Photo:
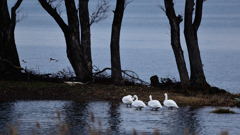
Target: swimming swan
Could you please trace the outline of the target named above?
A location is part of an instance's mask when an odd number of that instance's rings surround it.
[[[168,100],[168,98],[167,93],[163,94],[165,95],[165,99],[163,103],[164,105],[165,106],[172,109],[173,107],[178,108],[179,108],[176,103],[176,102],[172,100]]]
[[[122,102],[127,105],[127,108],[129,104],[131,108],[131,105],[134,99],[131,95],[126,95],[128,96],[124,96],[122,99]]]
[[[145,103],[141,100],[138,100],[138,98],[135,94],[134,96],[136,99],[136,100],[132,102],[132,106],[137,109],[139,108],[141,111],[141,107],[142,108],[146,107]]]
[[[161,103],[157,100],[152,100],[152,96],[150,95],[149,97],[150,101],[148,102],[148,106],[152,108],[152,111],[154,109],[158,110],[159,108],[163,108],[162,107]]]

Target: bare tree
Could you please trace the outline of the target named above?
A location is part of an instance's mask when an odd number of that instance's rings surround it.
[[[17,0],[17,1],[13,7],[11,9],[11,16],[10,16],[7,3],[7,0],[0,0],[0,54],[1,60],[9,61],[7,63],[5,62],[1,62],[0,65],[0,74],[2,75],[12,71],[13,68],[11,67],[17,66],[15,67],[20,67],[19,57],[18,54],[16,46],[14,33],[17,20],[16,18],[17,10],[21,4],[23,0]]]
[[[185,7],[184,29],[185,38],[187,46],[189,56],[191,73],[190,80],[191,86],[197,88],[208,87],[209,85],[206,81],[205,75],[203,69],[203,65],[201,59],[199,47],[198,43],[198,39],[197,32],[201,22],[202,18],[202,13],[203,1],[205,0],[196,0],[195,13],[195,17],[193,21],[193,19],[194,3],[195,5],[194,0],[186,0]]]
[[[94,24],[92,23],[97,23],[102,20],[107,18],[109,15],[108,16],[108,12],[110,9],[110,1],[102,0],[100,0],[97,5],[95,11],[91,14],[90,19],[90,25]]]
[[[125,0],[117,0],[116,4],[116,8],[114,12],[114,16],[112,26],[111,41],[110,45],[111,51],[111,74],[114,85],[123,85],[123,80],[121,70],[120,53],[119,47],[120,37],[120,32],[122,23],[123,13],[124,15],[124,10],[127,4],[129,4],[130,3]]]
[[[174,8],[173,0],[164,0],[165,6],[165,11],[164,8],[160,6],[166,13],[167,17],[168,17],[171,29],[171,41],[172,49],[173,49],[177,65],[182,86],[189,86],[190,84],[189,78],[188,74],[184,57],[183,51],[181,46],[180,37],[180,26],[179,26],[182,21],[183,20],[181,15],[176,16],[176,14]]]
[[[97,23],[102,20],[107,18],[108,16],[108,12],[110,7],[109,5],[109,1],[105,1],[101,0],[99,1],[94,12],[90,15],[89,16],[88,4],[89,0],[79,0],[79,13],[81,32],[81,45],[84,51],[85,58],[87,62],[89,70],[92,70],[92,65],[91,48],[91,38],[90,27],[93,23]]]
[[[193,18],[194,4],[194,0],[186,0],[185,5],[184,29],[184,33],[188,51],[189,57],[191,74],[190,77],[190,82],[188,75],[182,49],[181,48],[180,42],[179,25],[182,21],[182,16],[178,15],[179,16],[176,16],[173,5],[174,5],[172,0],[164,0],[165,4],[166,12],[164,8],[160,6],[166,13],[168,17],[170,23],[171,29],[171,42],[174,52],[179,72],[182,86],[183,85],[189,85],[189,82],[191,87],[198,88],[209,87],[209,85],[206,81],[206,79],[203,70],[203,65],[201,59],[198,43],[197,31],[200,25],[202,18],[202,13],[203,1],[206,1],[204,0],[196,0],[196,4],[195,17],[193,22],[192,23]]]
[[[66,42],[67,50],[67,56],[74,70],[78,80],[81,81],[90,81],[92,78],[92,64],[91,51],[90,26],[91,26],[89,17],[88,4],[88,0],[79,0],[79,10],[77,10],[74,0],[66,0],[64,1],[66,9],[66,12],[68,20],[68,24],[65,23],[57,11],[58,6],[54,6],[53,3],[57,0],[38,0],[42,6],[55,20],[62,30],[64,34]],[[81,28],[81,37],[80,35],[79,24]],[[94,13],[100,16],[101,13]]]
[[[79,14],[81,34],[81,42],[80,44],[83,49],[84,55],[85,58],[87,63],[88,69],[90,71],[92,71],[92,64],[91,47],[91,43],[90,26],[89,15],[88,6],[88,2],[90,1],[86,0],[79,0]]]

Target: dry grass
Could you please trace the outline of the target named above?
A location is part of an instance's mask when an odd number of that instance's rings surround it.
[[[93,101],[100,100],[113,100],[121,102],[122,97],[128,95],[136,95],[145,102],[149,102],[149,95],[153,95],[153,99],[157,99],[162,103],[164,100],[164,93],[167,93],[169,98],[175,100],[179,106],[190,106],[194,107],[211,106],[230,106],[228,107],[240,106],[240,102],[235,99],[240,98],[240,94],[221,93],[219,94],[207,94],[200,91],[189,90],[183,89],[175,89],[167,88],[163,89],[159,88],[143,86],[120,86],[104,85],[96,84],[80,85],[70,86],[66,84],[62,83],[25,82],[21,82],[15,81],[14,82],[8,81],[0,81],[0,100],[4,101],[9,100],[18,100],[31,99],[35,100],[38,99],[47,99],[52,100],[50,99],[67,100],[83,100],[88,101],[95,100]]]
[[[235,114],[235,112],[231,110],[223,108],[218,108],[215,110],[211,111],[211,113],[228,113]]]

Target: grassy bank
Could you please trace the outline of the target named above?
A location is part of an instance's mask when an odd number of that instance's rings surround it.
[[[112,100],[121,102],[122,97],[126,95],[138,95],[139,99],[143,100],[145,102],[149,102],[149,95],[153,95],[153,99],[156,99],[163,103],[164,99],[164,93],[168,93],[169,99],[175,100],[179,106],[190,106],[194,107],[209,106],[229,106],[231,107],[236,106],[240,106],[240,102],[234,98],[240,98],[240,94],[222,93],[214,94],[204,93],[201,91],[197,91],[189,89],[175,88],[167,87],[169,88],[161,88],[142,86],[117,86],[98,84],[92,84],[82,85],[78,84],[73,86],[63,83],[38,82],[33,82],[11,81],[0,81],[0,100],[3,101],[14,100],[41,99],[45,99],[52,100],[50,99],[67,100],[89,100],[87,101],[95,100]]]

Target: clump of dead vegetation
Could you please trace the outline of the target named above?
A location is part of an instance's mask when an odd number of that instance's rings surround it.
[[[230,110],[227,108],[218,108],[215,110],[211,111],[211,113],[221,113],[219,114],[226,113],[235,114],[235,112],[231,110]]]
[[[0,77],[0,80],[11,81],[11,80],[20,81],[37,82],[35,81],[44,82],[48,82],[61,83],[68,80],[71,81],[77,80],[76,79],[74,72],[71,69],[71,68],[64,69],[55,73],[41,73],[39,69],[39,68],[36,70],[25,67],[21,72],[13,72],[6,75]]]

